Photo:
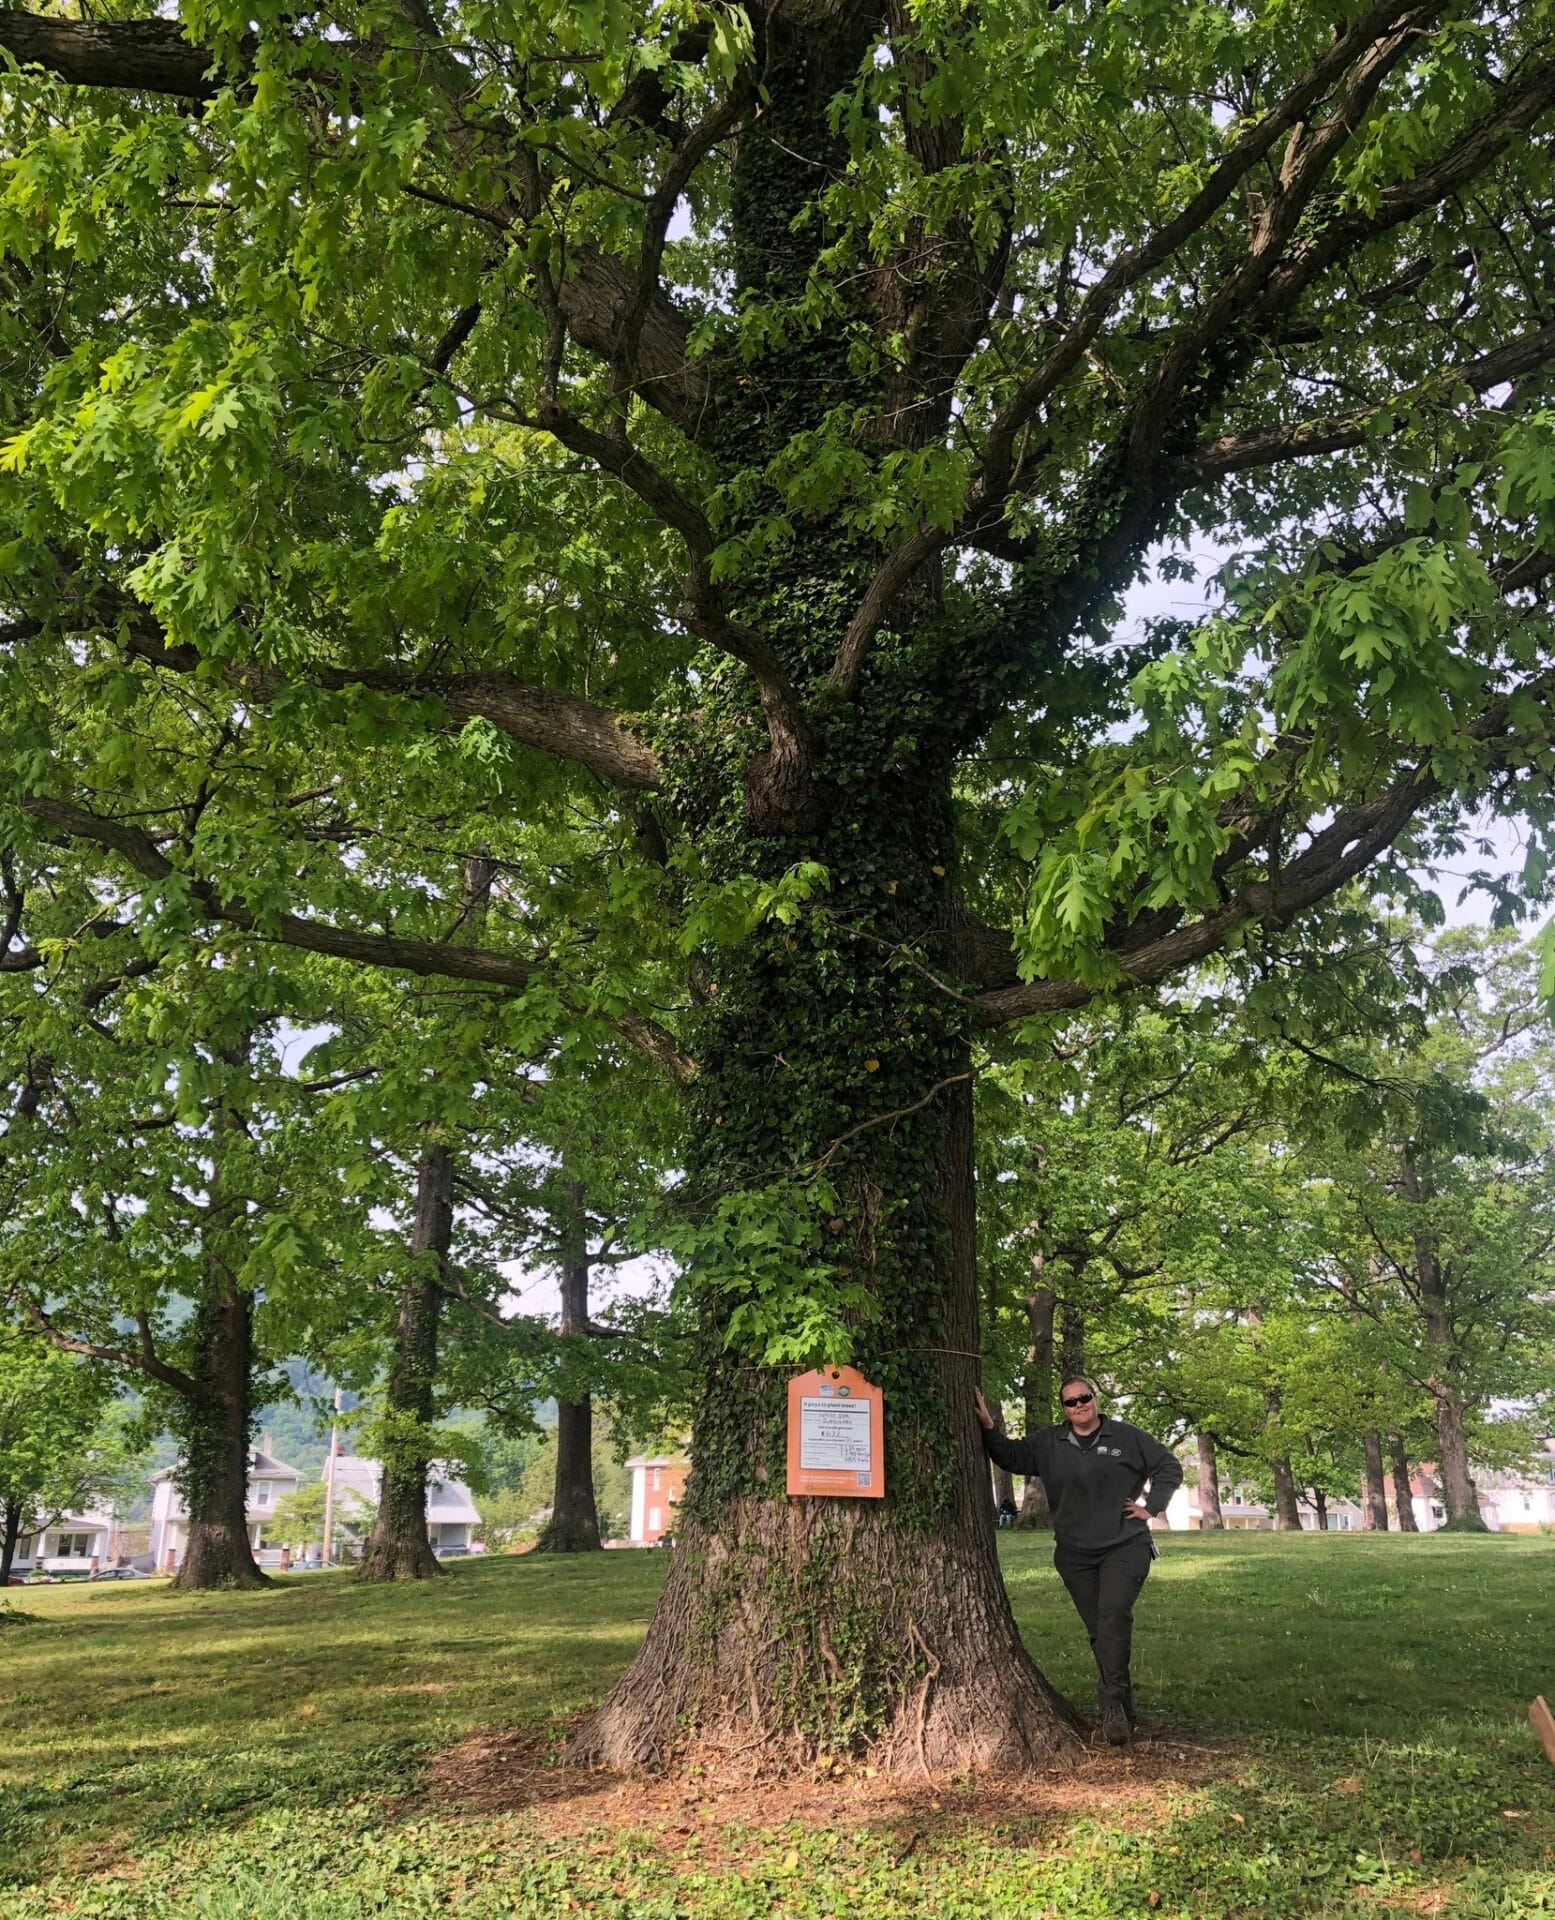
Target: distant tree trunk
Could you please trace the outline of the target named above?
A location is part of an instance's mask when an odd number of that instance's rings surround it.
[[[1298,1497],[1291,1463],[1287,1458],[1277,1457],[1270,1462],[1275,1494],[1275,1525],[1280,1530],[1300,1530],[1301,1522]]]
[[[1463,1531],[1488,1531],[1480,1511],[1469,1464],[1463,1404],[1452,1391],[1438,1388],[1435,1395],[1437,1446],[1437,1468],[1446,1517],[1445,1528]]]
[[[1414,1234],[1416,1288],[1422,1307],[1426,1343],[1432,1370],[1427,1383],[1433,1399],[1437,1441],[1437,1466],[1448,1529],[1464,1531],[1487,1531],[1470,1472],[1465,1427],[1467,1410],[1459,1386],[1459,1346],[1448,1289],[1448,1277],[1439,1258],[1431,1222],[1426,1216]],[[1436,1196],[1430,1166],[1406,1150],[1402,1160],[1403,1188],[1411,1201],[1423,1207]]]
[[[539,1550],[568,1553],[597,1550],[602,1546],[593,1482],[591,1396],[586,1393],[574,1401],[559,1400],[556,1434],[556,1473],[551,1516],[536,1542]],[[591,1262],[586,1249],[585,1193],[580,1183],[573,1183],[571,1190],[573,1212],[572,1247],[562,1263],[560,1332],[563,1338],[586,1335],[589,1327],[589,1283]]]
[[[427,1483],[431,1465],[429,1435],[436,1411],[435,1394],[442,1301],[452,1237],[456,1167],[452,1154],[440,1141],[425,1145],[418,1163],[416,1204],[409,1249],[409,1272],[400,1290],[383,1417],[382,1474],[377,1512],[358,1570],[358,1578],[368,1581],[410,1580],[439,1577],[443,1571],[431,1547],[426,1516]]]
[[[426,1513],[428,1481],[433,1462],[430,1435],[437,1411],[436,1394],[441,1326],[453,1233],[457,1163],[449,1148],[429,1131],[418,1159],[417,1186],[406,1277],[399,1293],[382,1422],[382,1470],[377,1513],[357,1571],[359,1579],[376,1582],[435,1578],[444,1573],[430,1542]],[[465,858],[458,920],[453,938],[458,944],[477,941],[485,922],[496,865],[486,856],[476,853]]]
[[[1388,1438],[1398,1526],[1400,1531],[1414,1533],[1420,1531],[1414,1512],[1410,1469],[1402,1437],[1395,1433]]]
[[[1030,1352],[1024,1384],[1025,1431],[1029,1435],[1054,1421],[1055,1324],[1056,1298],[1053,1288],[1041,1280],[1043,1257],[1040,1252],[1033,1256],[1032,1269],[1035,1286],[1025,1299],[1030,1337]],[[1046,1489],[1038,1475],[1025,1477],[1021,1506],[1015,1523],[1019,1529],[1051,1530],[1052,1520]]]
[[[177,1589],[258,1588],[271,1584],[254,1559],[248,1531],[247,1507],[253,1366],[251,1297],[221,1264],[219,1251],[207,1264],[216,1268],[190,1322],[193,1356],[189,1370],[196,1392],[175,1402],[170,1422],[181,1445],[175,1480],[189,1513],[189,1543],[171,1584]]]
[[[1323,1488],[1312,1488],[1317,1530],[1324,1531],[1329,1530],[1329,1519],[1327,1497]]]
[[[1280,1455],[1270,1460],[1275,1496],[1275,1526],[1281,1530],[1300,1530],[1301,1525],[1299,1505],[1293,1471],[1288,1456]],[[1277,1429],[1282,1416],[1282,1397],[1278,1387],[1265,1387],[1264,1400],[1268,1423]]]
[[[1221,1507],[1216,1448],[1212,1434],[1202,1430],[1196,1435],[1199,1465],[1200,1530],[1223,1530],[1224,1524]]]
[[[0,1589],[9,1582],[19,1536],[21,1513],[21,1504],[19,1500],[6,1500],[3,1510],[3,1525],[0,1529]]]
[[[1085,1351],[1086,1330],[1084,1312],[1076,1305],[1067,1301],[1059,1303],[1059,1356],[1060,1382],[1073,1377],[1084,1375],[1086,1370]]]
[[[1382,1437],[1376,1430],[1368,1430],[1363,1435],[1364,1462],[1362,1529],[1368,1531],[1384,1531],[1388,1529]]]

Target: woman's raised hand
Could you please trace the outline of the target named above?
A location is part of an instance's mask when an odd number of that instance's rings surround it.
[[[980,1389],[974,1388],[974,1403],[977,1419],[982,1428],[986,1430],[993,1430],[995,1423],[994,1419],[981,1393]]]

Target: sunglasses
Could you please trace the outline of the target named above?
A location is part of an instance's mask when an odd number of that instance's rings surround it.
[[[1095,1396],[1088,1391],[1080,1395],[1066,1398],[1061,1397],[1061,1405],[1066,1409],[1078,1407],[1091,1403]]]

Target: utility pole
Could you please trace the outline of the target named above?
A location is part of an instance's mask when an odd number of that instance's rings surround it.
[[[338,1418],[342,1404],[342,1390],[337,1386],[334,1396],[334,1418],[331,1427],[325,1474],[326,1495],[323,1527],[322,1564],[326,1569],[331,1563],[334,1510],[334,1481],[338,1434]]]

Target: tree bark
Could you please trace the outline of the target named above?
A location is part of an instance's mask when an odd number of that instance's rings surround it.
[[[1278,1530],[1301,1530],[1301,1522],[1298,1496],[1290,1460],[1277,1456],[1270,1462],[1275,1494],[1275,1524]]]
[[[446,1146],[437,1140],[425,1145],[418,1163],[416,1203],[411,1235],[409,1273],[400,1291],[382,1425],[382,1471],[377,1512],[357,1573],[365,1581],[411,1580],[440,1577],[443,1571],[432,1549],[427,1524],[427,1486],[431,1463],[430,1433],[435,1416],[438,1345],[446,1267],[452,1240],[455,1160]]]
[[[1431,1163],[1406,1148],[1401,1161],[1403,1192],[1420,1211],[1414,1233],[1416,1290],[1421,1306],[1430,1369],[1427,1384],[1433,1400],[1437,1445],[1437,1468],[1448,1530],[1487,1531],[1470,1471],[1466,1435],[1467,1406],[1460,1389],[1460,1354],[1448,1274],[1441,1261],[1429,1204],[1437,1197]]]
[[[1059,1384],[1073,1377],[1085,1375],[1086,1370],[1086,1336],[1085,1315],[1080,1307],[1069,1301],[1061,1301],[1059,1305]]]
[[[9,1582],[19,1536],[21,1516],[21,1502],[16,1500],[7,1500],[3,1508],[3,1523],[0,1527],[0,1588],[5,1587]]]
[[[1402,1436],[1396,1433],[1389,1436],[1389,1447],[1398,1527],[1400,1531],[1414,1533],[1420,1531],[1414,1511],[1410,1470]]]
[[[1437,1470],[1446,1517],[1444,1528],[1459,1531],[1488,1531],[1480,1510],[1469,1463],[1463,1404],[1450,1389],[1438,1387],[1434,1398],[1437,1441]]]
[[[599,1550],[602,1546],[593,1480],[591,1394],[584,1393],[573,1401],[559,1400],[556,1434],[556,1467],[551,1516],[536,1542],[538,1550],[570,1553]],[[581,1184],[571,1183],[571,1244],[561,1266],[561,1310],[559,1331],[564,1339],[586,1337],[589,1321],[589,1290],[591,1263],[586,1246],[585,1195]]]
[[[1388,1531],[1382,1436],[1372,1428],[1363,1434],[1364,1463],[1362,1529],[1366,1531]]]
[[[440,1135],[429,1131],[417,1163],[417,1186],[406,1277],[399,1294],[381,1428],[382,1469],[377,1512],[357,1573],[365,1581],[413,1580],[440,1577],[443,1571],[431,1545],[427,1517],[427,1488],[432,1465],[441,1324],[453,1236],[457,1161]],[[484,854],[465,858],[458,920],[452,938],[461,944],[477,941],[485,923],[495,866]]]
[[[197,1392],[176,1402],[170,1421],[182,1447],[174,1479],[189,1511],[189,1537],[183,1559],[171,1581],[176,1590],[265,1587],[271,1583],[255,1561],[249,1536],[247,1510],[253,1368],[252,1299],[223,1266],[219,1252],[207,1264],[214,1270],[206,1292],[197,1304],[191,1328],[194,1350],[190,1369]]]
[[[1326,1493],[1320,1488],[1312,1488],[1317,1531],[1329,1531],[1329,1513]]]
[[[1028,1435],[1053,1422],[1055,1387],[1055,1330],[1056,1296],[1053,1288],[1041,1280],[1042,1254],[1033,1255],[1033,1275],[1037,1283],[1026,1299],[1030,1340],[1030,1349],[1024,1389],[1025,1430]],[[1046,1489],[1039,1476],[1031,1475],[1024,1479],[1022,1500],[1016,1523],[1020,1529],[1051,1530],[1052,1518]]]
[[[1199,1465],[1200,1530],[1222,1530],[1224,1526],[1220,1497],[1217,1454],[1214,1438],[1208,1431],[1200,1430],[1196,1436]]]
[[[574,1758],[621,1767],[662,1766],[694,1745],[711,1754],[762,1747],[779,1764],[828,1751],[867,1752],[883,1770],[1022,1769],[1078,1755],[1074,1718],[1031,1662],[1015,1627],[998,1569],[987,1468],[971,1407],[977,1343],[970,1092],[964,1081],[930,1106],[940,1122],[932,1175],[919,1192],[943,1227],[944,1259],[927,1292],[882,1297],[887,1323],[861,1328],[856,1363],[886,1394],[886,1497],[882,1500],[785,1498],[786,1387],[782,1374],[732,1365],[719,1338],[706,1353],[706,1390],[669,1577],[643,1647],[619,1684],[573,1743]],[[873,1179],[856,1187],[868,1217],[853,1224],[883,1235],[886,1226],[868,1198]]]

